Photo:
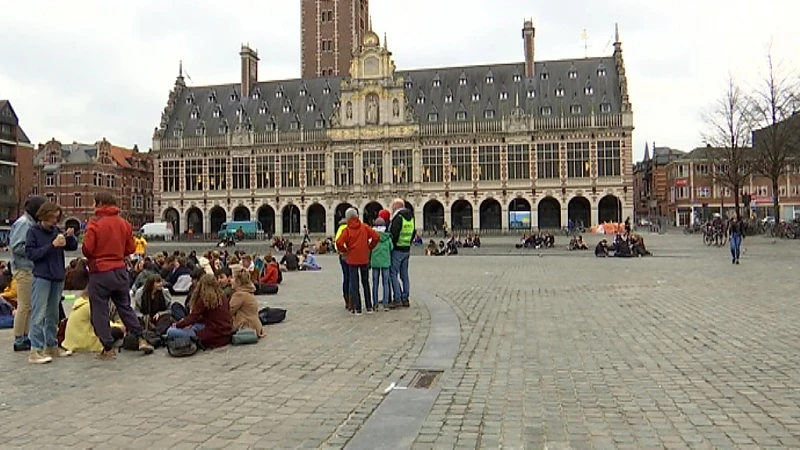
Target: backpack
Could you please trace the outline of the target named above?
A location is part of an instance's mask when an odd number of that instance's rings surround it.
[[[287,311],[285,309],[265,307],[259,311],[258,315],[262,325],[266,325],[275,324],[279,323],[285,320]]]
[[[187,357],[192,356],[198,352],[199,347],[195,339],[184,337],[180,337],[176,338],[171,338],[167,340],[166,346],[169,355],[173,357]]]

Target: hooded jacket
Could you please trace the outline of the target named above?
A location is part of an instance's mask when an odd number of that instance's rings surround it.
[[[125,267],[124,257],[134,253],[135,247],[131,224],[119,216],[120,209],[115,206],[104,205],[99,207],[95,211],[95,217],[91,219],[87,225],[83,242],[82,253],[88,260],[89,271],[93,273],[113,271]]]
[[[95,333],[91,322],[90,305],[88,297],[81,295],[75,300],[67,321],[64,340],[62,344],[63,347],[74,352],[98,352],[102,351],[103,346]],[[120,328],[123,326],[121,322],[115,322],[111,321],[110,326]]]
[[[397,245],[402,231],[403,223],[403,219],[413,221],[414,219],[413,213],[408,208],[401,208],[393,214],[389,228],[394,246],[393,251],[408,252],[410,251],[410,245],[405,246]],[[412,243],[416,234],[416,230],[413,231],[408,243]]]
[[[40,224],[36,224],[30,228],[27,234],[25,249],[27,258],[34,263],[33,274],[35,277],[57,282],[64,281],[66,273],[65,260],[65,251],[73,251],[77,249],[78,245],[75,236],[66,237],[66,246],[59,248],[53,246],[52,242],[62,231],[56,226],[49,228],[45,228]]]
[[[378,245],[371,251],[370,260],[370,267],[377,269],[388,269],[391,265],[391,253],[393,246],[392,237],[389,232],[385,230],[385,227],[376,227],[375,230],[379,235]]]
[[[348,220],[347,225],[336,240],[336,246],[339,251],[346,254],[346,263],[350,265],[360,266],[369,264],[371,250],[377,246],[380,238],[378,234],[371,228],[361,222],[356,216]]]

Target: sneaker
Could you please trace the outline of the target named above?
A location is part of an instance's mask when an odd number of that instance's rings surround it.
[[[366,311],[367,314],[371,314],[375,311],[371,308],[367,308]]]
[[[382,307],[382,311],[387,312],[390,310],[389,306],[385,304]]]
[[[30,351],[31,349],[31,344],[29,340],[25,339],[23,340],[15,340],[14,344],[13,345],[13,351],[15,352]]]
[[[354,314],[358,316],[361,316],[362,315],[362,311],[358,310],[356,310]]]
[[[53,358],[44,354],[38,350],[32,349],[30,352],[28,360],[30,364],[43,364],[52,362]]]
[[[68,357],[74,353],[72,351],[65,349],[61,347],[49,347],[44,350],[44,354],[53,358]]]
[[[739,265],[737,264],[739,264],[739,260],[737,260],[739,259],[735,260],[735,264]]]
[[[389,304],[388,308],[391,309],[395,309],[399,307],[400,306],[399,303],[393,302]]]
[[[147,342],[144,338],[139,338],[138,343],[138,347],[140,351],[141,351],[146,355],[152,354],[154,351],[154,347]]]
[[[407,301],[405,302],[403,302],[402,305],[403,308],[409,308],[410,306],[409,302]]]
[[[117,355],[116,351],[112,348],[110,349],[104,349],[97,355],[98,359],[103,360],[111,360],[115,359]]]

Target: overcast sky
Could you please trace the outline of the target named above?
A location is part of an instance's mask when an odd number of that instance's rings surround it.
[[[523,61],[521,30],[524,17],[533,18],[536,28],[536,60],[582,58],[585,54],[582,30],[588,31],[588,55],[611,55],[614,23],[619,21],[635,123],[635,158],[640,160],[646,141],[686,150],[699,146],[703,112],[721,93],[729,71],[749,87],[756,84],[765,67],[765,57],[769,45],[786,70],[800,73],[800,32],[796,31],[800,8],[799,0],[689,0],[655,1],[633,0],[573,0],[566,6],[532,0],[370,0],[374,30],[382,37],[385,31],[398,69]],[[238,82],[240,43],[249,43],[260,51],[260,80],[300,77],[300,0],[148,0],[126,1],[86,0],[28,0],[3,3],[0,21],[4,41],[0,46],[0,98],[10,99],[25,130],[35,144],[55,137],[63,142],[93,142],[104,137],[120,146],[150,148],[153,128],[158,124],[181,59],[193,85]]]

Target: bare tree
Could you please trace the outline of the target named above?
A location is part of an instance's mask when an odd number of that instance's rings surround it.
[[[741,218],[740,204],[741,196],[741,189],[748,180],[753,170],[752,150],[749,146],[751,137],[750,119],[751,115],[748,110],[748,99],[733,78],[729,76],[725,92],[719,99],[714,102],[705,115],[707,129],[703,134],[703,139],[707,146],[707,157],[712,164],[710,173],[714,182],[731,190],[733,194],[737,219]]]
[[[760,88],[756,89],[751,98],[749,110],[751,110],[754,128],[753,141],[755,153],[755,169],[757,173],[771,180],[776,223],[780,221],[779,196],[779,178],[786,173],[788,164],[798,154],[800,139],[800,115],[795,115],[796,95],[798,91],[796,82],[789,76],[783,73],[774,63],[771,53],[767,55],[768,69]]]

